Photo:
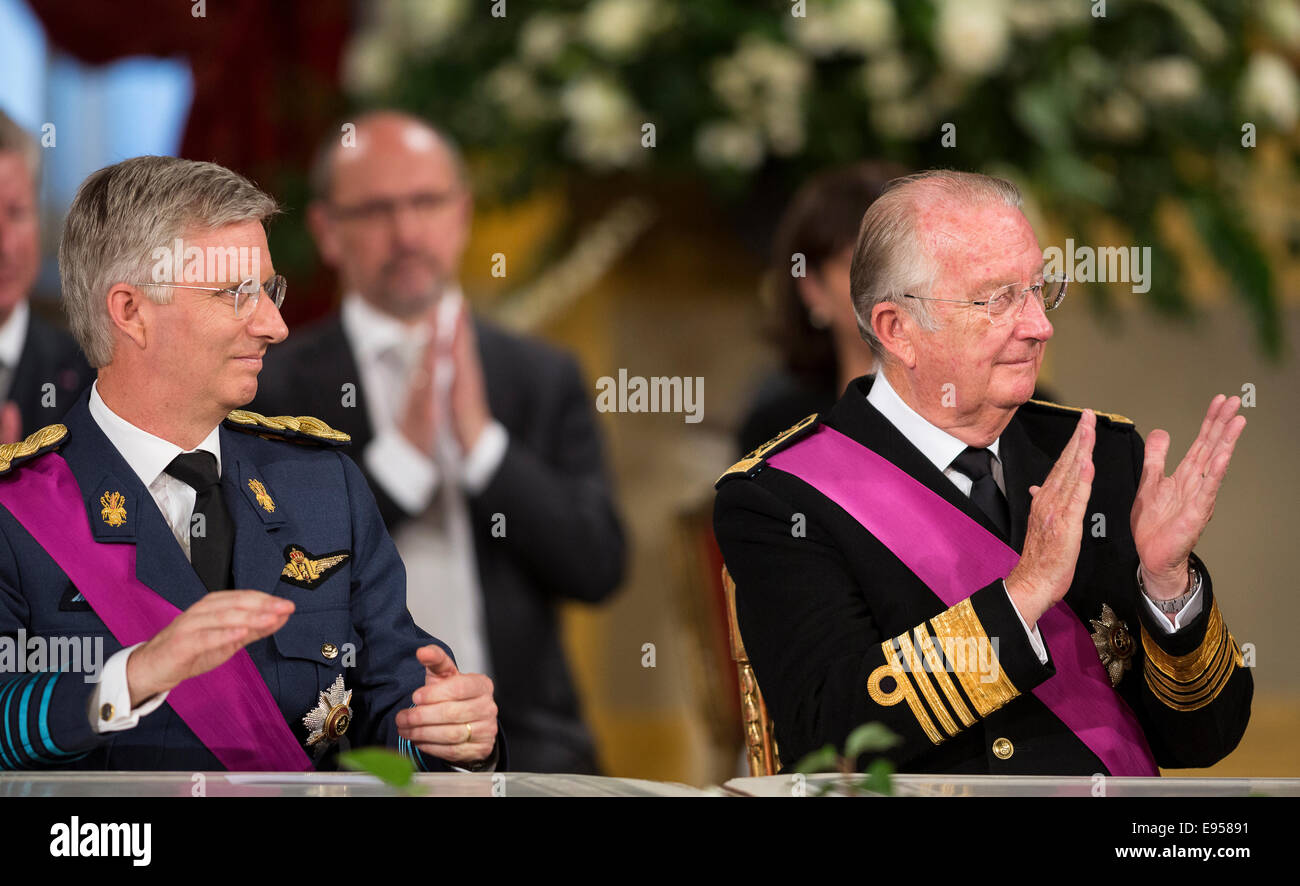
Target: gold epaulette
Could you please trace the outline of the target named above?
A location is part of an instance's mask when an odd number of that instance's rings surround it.
[[[1083,412],[1083,408],[1073,407],[1042,400],[1031,399],[1027,402],[1051,409],[1080,414]],[[1132,420],[1122,415],[1093,410],[1097,417],[1105,419],[1117,424],[1131,425],[1135,424]]]
[[[19,464],[44,453],[58,448],[68,437],[68,428],[62,424],[52,424],[42,428],[18,442],[0,445],[0,475],[7,473]]]
[[[769,455],[799,438],[809,431],[818,418],[818,414],[812,414],[749,453],[720,475],[714,486],[732,476],[743,474],[750,475],[758,468]]]
[[[1142,625],[1142,642],[1146,653],[1144,676],[1149,689],[1165,706],[1178,711],[1193,711],[1212,703],[1235,672],[1235,668],[1244,666],[1243,656],[1235,640],[1227,630],[1215,598],[1208,618],[1205,636],[1199,647],[1186,655],[1178,656],[1165,652]]]
[[[302,444],[338,447],[349,444],[351,440],[350,435],[332,428],[324,422],[311,416],[280,416],[270,417],[242,409],[232,411],[226,418],[227,425],[233,429],[255,434],[266,439],[279,439]]]

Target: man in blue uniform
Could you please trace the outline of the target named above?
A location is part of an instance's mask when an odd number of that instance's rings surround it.
[[[482,675],[459,673],[447,647],[415,627],[404,605],[404,569],[358,467],[338,450],[348,437],[309,417],[267,418],[237,409],[255,396],[263,352],[288,334],[279,312],[286,283],[272,268],[262,223],[277,210],[272,199],[243,178],[214,164],[143,156],[100,170],[85,181],[69,212],[60,254],[65,304],[74,334],[100,376],[64,419],[0,451],[0,765],[6,768],[307,770],[332,767],[340,748],[381,744],[398,748],[425,770],[502,766],[491,680]],[[79,668],[67,666],[81,640]]]

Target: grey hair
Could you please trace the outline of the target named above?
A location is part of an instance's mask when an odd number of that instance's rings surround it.
[[[929,170],[892,180],[867,210],[862,220],[850,270],[850,289],[860,332],[877,360],[882,363],[890,357],[870,325],[874,306],[886,301],[896,303],[925,330],[934,331],[939,327],[925,301],[903,298],[904,294],[927,295],[933,290],[939,272],[937,262],[922,242],[916,225],[919,197],[930,194],[963,206],[1002,205],[1018,209],[1022,204],[1022,194],[1012,182],[986,175],[948,170]]]
[[[329,202],[333,186],[336,152],[341,147],[345,126],[351,125],[353,137],[368,122],[378,117],[395,116],[414,126],[427,130],[446,151],[452,163],[459,182],[467,187],[470,183],[466,166],[460,148],[452,137],[443,129],[419,117],[402,111],[382,109],[376,109],[357,116],[339,120],[318,144],[315,150],[308,175],[309,191],[314,200]]]
[[[101,367],[112,362],[114,341],[105,296],[115,283],[148,280],[155,265],[154,249],[171,245],[194,230],[210,230],[246,221],[265,221],[280,211],[275,200],[243,176],[216,164],[156,155],[129,159],[92,173],[81,185],[68,211],[59,251],[63,302],[71,330],[92,366]],[[173,293],[169,287],[144,287],[147,297],[161,305],[170,302]]]
[[[34,187],[39,186],[42,162],[41,148],[35,138],[0,108],[0,153],[18,153],[25,159]]]

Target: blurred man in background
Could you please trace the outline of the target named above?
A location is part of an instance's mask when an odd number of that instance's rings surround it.
[[[612,594],[622,575],[625,547],[604,467],[588,390],[573,358],[537,341],[518,338],[472,316],[458,284],[459,264],[470,233],[473,199],[459,153],[447,137],[418,118],[380,110],[327,137],[313,168],[309,223],[323,259],[338,271],[345,291],[340,311],[267,354],[260,393],[250,408],[266,414],[313,414],[353,435],[354,450],[407,567],[407,606],[418,624],[453,645],[463,668],[492,675],[516,770],[594,773],[598,765],[561,646],[557,604],[565,598],[597,603]]]
[[[17,441],[32,431],[61,418],[94,375],[73,338],[32,312],[28,300],[37,277],[40,263],[38,188],[41,162],[40,149],[35,139],[0,109],[0,399],[0,443]]]

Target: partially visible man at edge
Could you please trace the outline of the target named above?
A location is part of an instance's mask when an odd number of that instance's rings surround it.
[[[1197,438],[1171,477],[1164,474],[1170,435],[1154,430],[1144,443],[1129,419],[1029,400],[1053,327],[1044,314],[1063,299],[1067,282],[1045,277],[1043,254],[1010,182],[967,173],[934,171],[896,180],[865,214],[852,263],[852,295],[862,334],[875,352],[879,372],[856,380],[829,413],[806,419],[722,475],[716,500],[714,529],[734,580],[740,627],[787,766],[828,742],[841,747],[852,728],[879,720],[903,738],[887,755],[909,772],[1156,775],[1158,767],[1204,767],[1221,759],[1237,745],[1248,723],[1253,681],[1222,617],[1207,569],[1194,553],[1244,424],[1238,397],[1213,397]]]
[[[41,150],[36,140],[0,109],[0,443],[13,442],[44,425],[60,419],[95,375],[73,338],[32,311],[29,295],[36,283],[40,262],[40,226],[38,194],[41,171]]]
[[[215,164],[142,156],[97,171],[83,183],[69,210],[60,251],[64,301],[75,335],[100,376],[59,423],[3,448],[0,485],[0,634],[45,640],[89,637],[102,642],[107,661],[50,662],[45,670],[6,669],[0,676],[0,761],[6,768],[306,770],[335,767],[341,747],[382,744],[402,750],[420,769],[483,768],[503,764],[490,679],[458,672],[448,648],[414,626],[404,606],[404,569],[357,467],[335,448],[347,438],[310,417],[269,419],[236,409],[254,397],[265,349],[288,334],[279,312],[287,284],[274,270],[263,227],[277,204],[245,179]],[[184,284],[154,251],[183,243]]]

